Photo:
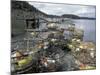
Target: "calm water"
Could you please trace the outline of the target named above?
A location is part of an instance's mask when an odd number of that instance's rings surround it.
[[[83,37],[84,41],[91,41],[95,43],[96,41],[96,20],[86,20],[80,19],[82,20],[73,20],[77,28],[79,28],[79,27],[84,29],[84,39]]]
[[[96,42],[95,38],[96,40],[96,20],[89,20],[83,19],[77,20],[79,19],[75,20],[74,19],[70,21],[72,21],[72,23],[74,23],[77,28],[82,28],[84,31],[84,35],[83,40],[86,41],[90,41],[95,43]],[[66,22],[65,22],[60,26],[66,28],[68,23]]]

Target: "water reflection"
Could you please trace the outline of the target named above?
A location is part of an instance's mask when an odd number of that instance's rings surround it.
[[[76,27],[78,27],[82,26],[84,30],[84,38],[83,36],[84,41],[91,41],[95,43],[96,41],[96,21],[94,20],[74,20],[74,22],[76,25]]]

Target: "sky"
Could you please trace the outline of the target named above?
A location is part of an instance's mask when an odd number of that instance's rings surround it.
[[[82,5],[78,5],[64,4],[59,4],[49,3],[45,3],[41,2],[43,3],[37,2],[32,2],[32,1],[28,3],[32,5],[41,11],[43,11],[45,13],[52,15],[60,15],[58,16],[65,14],[73,14],[84,17],[90,17],[95,18],[95,15],[96,11],[95,13],[96,9],[95,6],[90,6]]]

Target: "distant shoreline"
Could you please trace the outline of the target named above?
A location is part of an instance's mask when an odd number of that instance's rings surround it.
[[[74,19],[81,19],[92,20],[96,20],[96,18],[91,18],[85,17],[81,17],[79,18],[71,18]]]

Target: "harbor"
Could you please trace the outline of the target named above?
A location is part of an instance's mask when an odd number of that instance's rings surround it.
[[[73,19],[61,16],[58,16],[46,14],[35,8],[34,9],[29,9],[30,8],[34,8],[26,2],[12,1],[12,24],[11,43],[11,70],[12,74],[21,74],[36,73],[53,72],[68,71],[87,70],[91,70],[96,69],[96,45],[95,38],[93,38],[91,36],[95,37],[95,34],[94,34],[90,36],[87,30],[82,27],[85,27],[87,25],[82,25],[78,23],[74,20]],[[24,7],[24,3],[25,5],[26,3],[28,10]],[[92,38],[90,38],[86,39],[88,35],[89,36]],[[85,20],[84,24],[88,24]],[[90,23],[93,24],[95,24],[95,20],[94,23]],[[92,30],[92,28],[96,29],[93,27],[91,27]]]

